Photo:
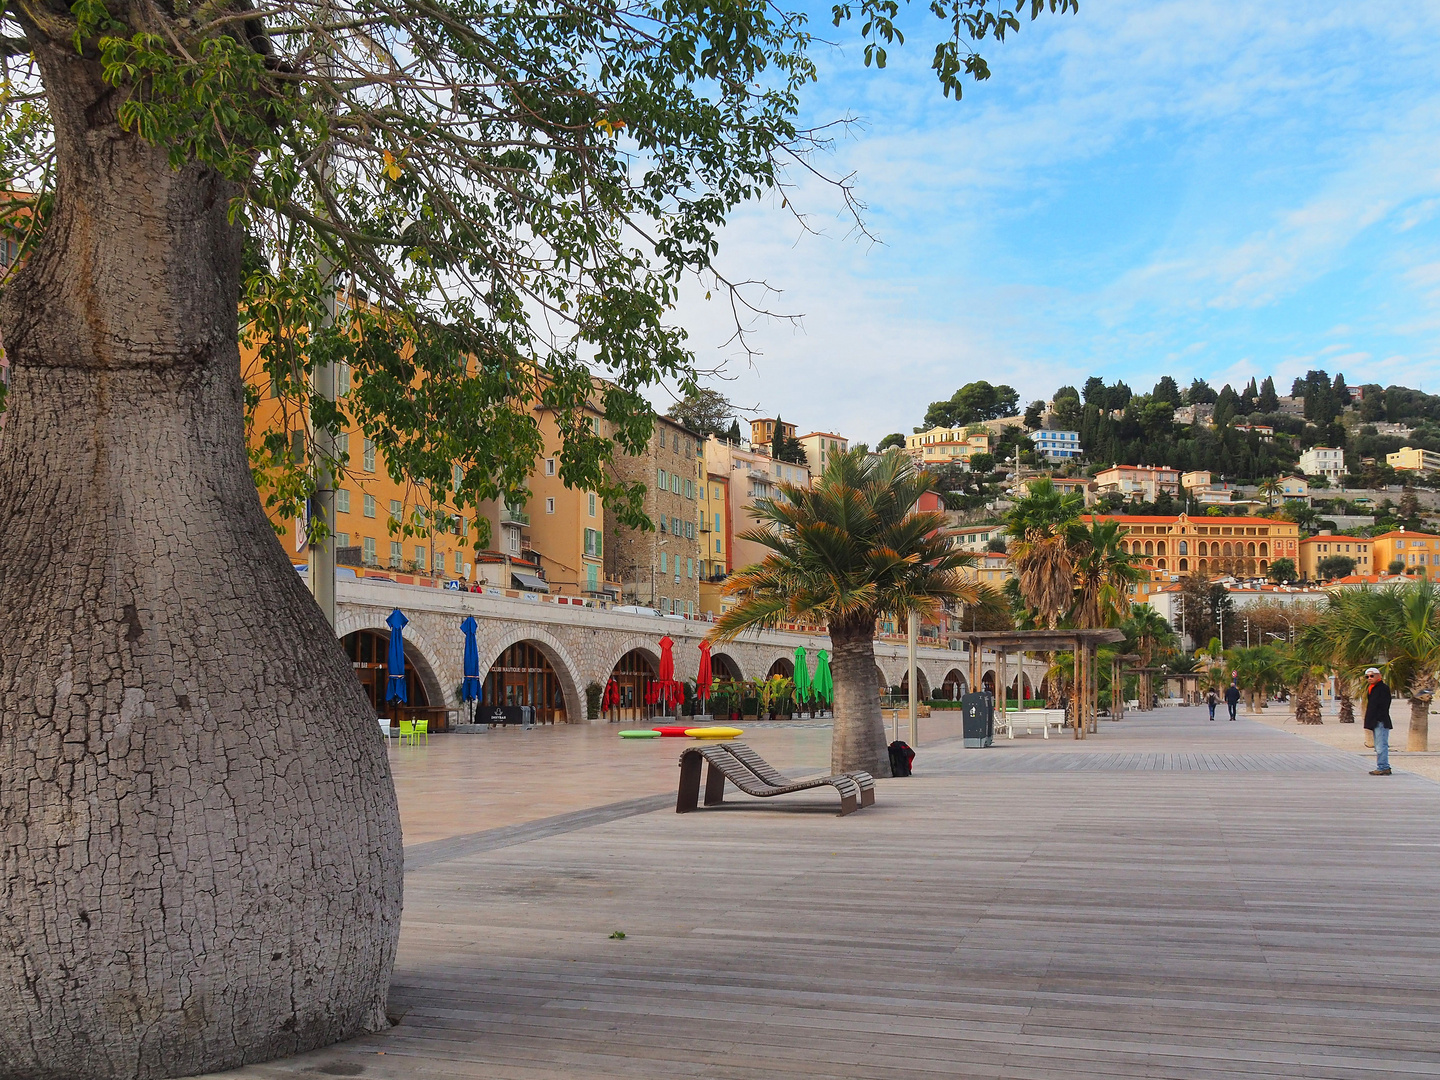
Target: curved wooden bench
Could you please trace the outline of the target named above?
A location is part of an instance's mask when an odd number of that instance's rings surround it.
[[[695,810],[699,803],[702,764],[709,764],[704,801],[707,806],[723,802],[724,785],[727,779],[745,793],[756,797],[765,798],[827,786],[835,788],[840,797],[840,817],[860,809],[861,786],[853,776],[842,774],[805,781],[782,784],[773,783],[757,774],[754,768],[734,753],[734,747],[741,746],[749,755],[754,753],[742,744],[729,744],[688,748],[679,757],[680,776],[676,812],[683,813]],[[767,765],[767,769],[777,778],[786,779]]]
[[[793,785],[796,781],[785,776],[767,762],[756,752],[745,744],[732,741],[723,745],[728,750],[762,780],[774,786],[785,787]],[[869,773],[857,770],[839,774],[848,776],[855,780],[860,790],[860,808],[868,807],[874,803],[874,779]]]

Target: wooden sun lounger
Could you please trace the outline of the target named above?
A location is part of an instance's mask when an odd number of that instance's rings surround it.
[[[785,784],[774,784],[764,779],[731,751],[739,743],[687,748],[680,757],[680,774],[676,813],[695,811],[699,802],[702,763],[707,763],[709,768],[705,786],[705,806],[716,805],[723,801],[724,784],[727,779],[746,794],[763,798],[826,786],[834,787],[839,794],[841,803],[840,816],[848,815],[860,808],[861,786],[854,777],[844,774]]]
[[[781,773],[762,758],[746,744],[735,742],[727,742],[719,745],[743,763],[763,781],[777,787],[789,787],[797,782]],[[860,789],[860,807],[864,808],[874,804],[874,780],[871,775],[863,771],[852,771],[843,774],[855,780]]]

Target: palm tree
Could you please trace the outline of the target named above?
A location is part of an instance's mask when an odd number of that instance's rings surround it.
[[[1145,572],[1134,556],[1121,549],[1122,528],[1118,522],[1093,521],[1089,529],[1080,531],[1076,539],[1073,576],[1074,599],[1071,616],[1076,626],[1090,629],[1119,625],[1130,613],[1129,588],[1144,577]]]
[[[1154,608],[1147,604],[1135,604],[1128,618],[1120,626],[1126,635],[1125,644],[1126,651],[1136,653],[1141,657],[1141,668],[1149,668],[1158,651],[1174,649],[1178,639],[1166,619]],[[1153,694],[1153,675],[1148,672],[1141,672],[1141,692],[1147,709],[1151,708],[1151,698]]]
[[[1233,647],[1226,655],[1231,674],[1238,677],[1239,684],[1246,695],[1247,711],[1256,711],[1258,698],[1261,709],[1270,692],[1286,687],[1279,656],[1273,646]]]
[[[1296,723],[1318,725],[1322,723],[1319,693],[1320,682],[1327,672],[1328,644],[1303,635],[1294,645],[1276,647],[1277,667],[1286,687],[1293,692],[1294,712]]]
[[[1017,500],[1008,517],[1007,528],[1014,541],[1010,547],[1011,561],[1022,598],[1046,629],[1054,629],[1060,620],[1073,606],[1077,544],[1084,529],[1079,520],[1084,498],[1077,493],[1063,493],[1048,479],[1039,479],[1028,484],[1028,494]]]
[[[878,618],[908,619],[909,613],[931,614],[945,601],[976,604],[981,598],[978,586],[958,572],[976,561],[974,556],[956,549],[944,533],[945,515],[913,509],[934,481],[896,447],[879,456],[858,448],[833,455],[825,472],[811,488],[779,484],[780,498],[756,500],[753,512],[764,524],[741,535],[769,549],[764,561],[732,573],[723,588],[739,602],[718,619],[709,637],[716,641],[732,640],[746,630],[788,622],[825,622],[830,635],[835,717],[831,759],[833,771],[864,770],[880,776],[890,775],[884,728],[875,687],[874,633]]]
[[[1258,493],[1266,497],[1268,506],[1273,508],[1277,497],[1284,494],[1283,486],[1277,477],[1271,477],[1262,481],[1258,486]]]
[[[1334,638],[1334,647],[1345,677],[1356,679],[1366,666],[1380,666],[1393,693],[1406,698],[1411,706],[1407,751],[1428,750],[1428,712],[1440,675],[1440,591],[1433,582],[1423,581],[1376,591],[1363,590],[1332,595],[1322,624]]]

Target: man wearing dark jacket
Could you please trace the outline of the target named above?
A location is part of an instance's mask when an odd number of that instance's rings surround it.
[[[1240,699],[1240,690],[1238,686],[1238,676],[1232,676],[1232,683],[1226,689],[1224,693],[1224,699],[1227,705],[1229,714],[1229,720],[1233,721],[1237,719],[1237,706]]]
[[[1376,767],[1369,775],[1384,776],[1391,775],[1388,753],[1389,736],[1392,726],[1389,710],[1392,697],[1391,690],[1382,679],[1379,668],[1371,667],[1366,670],[1368,683],[1366,694],[1366,705],[1364,719],[1364,728],[1373,732],[1376,751]]]

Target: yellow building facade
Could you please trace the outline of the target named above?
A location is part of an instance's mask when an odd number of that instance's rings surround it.
[[[1383,571],[1383,565],[1377,569],[1373,560],[1373,541],[1369,538],[1344,535],[1322,535],[1305,538],[1299,541],[1299,556],[1296,567],[1304,581],[1320,581],[1319,563],[1333,556],[1343,556],[1355,560],[1354,574],[1368,575]]]
[[[1383,534],[1372,539],[1373,573],[1387,573],[1390,565],[1395,562],[1403,564],[1403,572],[1426,576],[1435,576],[1430,572],[1440,566],[1440,536],[1401,529]]]
[[[1193,573],[1209,576],[1263,577],[1276,558],[1289,558],[1298,562],[1299,527],[1296,523],[1256,517],[1179,516],[1145,515],[1114,515],[1086,516],[1085,521],[1115,521],[1122,527],[1122,548],[1137,556],[1151,579],[1140,584],[1136,591],[1144,598],[1160,583]]]
[[[596,493],[568,489],[558,476],[559,428],[550,412],[538,409],[534,414],[545,446],[531,473],[528,498],[519,506],[490,501],[462,510],[418,484],[390,478],[383,451],[356,429],[338,436],[337,451],[349,460],[336,484],[334,533],[338,560],[363,576],[384,576],[407,582],[485,584],[497,587],[604,599],[618,594],[618,585],[603,574],[605,501]],[[242,355],[245,380],[262,394],[253,415],[251,442],[253,448],[267,431],[285,431],[295,453],[303,453],[305,417],[287,414],[286,403],[273,395],[254,349]],[[309,561],[305,518],[285,519],[274,506],[266,509],[292,562],[302,566]],[[336,394],[342,406],[351,386],[344,367],[337,374]],[[489,544],[476,552],[481,518],[488,522]],[[405,536],[401,524],[410,522],[418,534]],[[597,409],[591,419],[597,426],[605,423]]]

